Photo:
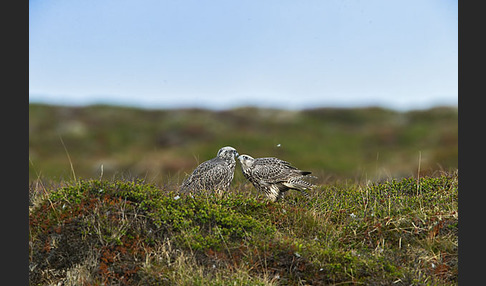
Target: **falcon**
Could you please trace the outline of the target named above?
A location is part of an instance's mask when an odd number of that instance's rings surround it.
[[[227,145],[219,150],[215,158],[205,161],[195,168],[191,175],[184,180],[180,188],[180,191],[186,193],[191,193],[198,192],[203,190],[214,191],[218,194],[221,195],[228,190],[234,176],[234,172],[236,164],[235,158],[239,155],[235,148]]]
[[[304,180],[304,178],[312,177],[310,171],[303,171],[293,166],[288,162],[274,157],[256,158],[243,154],[238,157],[241,164],[242,171],[244,175],[253,185],[256,189],[264,193],[269,200],[274,202],[283,197],[285,192],[291,189],[300,191],[307,197],[309,196],[306,191],[312,189],[314,185]]]

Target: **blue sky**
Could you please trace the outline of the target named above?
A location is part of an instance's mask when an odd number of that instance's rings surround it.
[[[154,1],[106,0],[39,1],[31,0],[29,4],[29,101],[63,104],[75,104],[110,103],[152,108],[197,107],[223,109],[246,105],[296,109],[329,106],[349,107],[374,105],[403,110],[430,107],[436,105],[458,105],[458,1],[438,0],[377,1],[319,0],[292,1],[284,0],[213,0],[209,1],[169,0]]]

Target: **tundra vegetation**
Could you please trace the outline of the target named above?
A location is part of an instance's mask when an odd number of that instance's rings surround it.
[[[103,180],[81,180],[54,186],[31,185],[30,230],[30,281],[32,285],[50,285],[62,282],[66,285],[108,285],[120,283],[131,285],[322,285],[342,283],[376,285],[452,285],[457,284],[458,268],[458,214],[457,210],[458,188],[458,173],[443,173],[433,176],[392,180],[364,185],[346,182],[338,182],[320,186],[311,193],[308,199],[297,192],[288,194],[282,202],[270,203],[247,184],[235,185],[223,198],[203,193],[193,196],[181,196],[172,189],[157,186],[143,181]]]
[[[412,285],[456,285],[458,276],[458,181],[457,158],[457,109],[443,108],[403,113],[382,109],[282,111],[247,108],[217,112],[198,110],[156,111],[100,106],[78,108],[29,105],[29,279],[31,285]],[[178,185],[197,163],[212,158],[220,146],[233,145],[239,152],[260,156],[278,156],[318,175],[317,186],[307,197],[291,190],[284,199],[275,203],[269,202],[244,179],[238,166],[230,190],[221,197],[203,193],[190,196],[178,194]]]

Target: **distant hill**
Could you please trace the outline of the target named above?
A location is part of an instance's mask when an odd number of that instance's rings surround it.
[[[393,177],[403,177],[433,173],[439,170],[449,170],[458,168],[458,112],[456,107],[445,107],[405,112],[376,108],[343,109],[339,108],[323,108],[300,111],[293,111],[247,107],[223,111],[213,111],[198,109],[164,110],[151,110],[100,105],[81,107],[73,107],[29,104],[29,180],[44,179],[55,181],[74,178],[123,178],[140,177],[157,184],[172,185],[178,184],[198,163],[214,157],[220,147],[230,145],[236,148],[240,154],[248,154],[254,157],[277,156],[302,169],[313,171],[321,183],[338,179],[365,180],[380,180]],[[245,180],[237,168],[236,181]]]

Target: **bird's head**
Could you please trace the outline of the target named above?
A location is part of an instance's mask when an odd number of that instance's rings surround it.
[[[227,146],[220,149],[217,154],[217,157],[224,159],[232,159],[232,160],[239,155],[236,149],[230,146]]]
[[[243,169],[245,169],[249,168],[253,165],[254,161],[254,158],[248,155],[244,154],[243,154],[239,156],[238,159],[240,162]]]

